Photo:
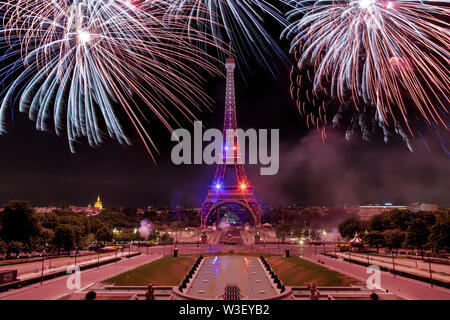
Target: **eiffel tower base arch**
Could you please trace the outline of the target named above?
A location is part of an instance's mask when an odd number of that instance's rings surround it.
[[[200,210],[201,220],[201,226],[206,227],[207,220],[210,214],[216,209],[222,205],[227,204],[236,204],[241,206],[248,210],[252,217],[254,221],[254,226],[258,228],[261,226],[261,221],[262,211],[258,203],[253,194],[252,187],[244,193],[236,188],[236,193],[234,196],[232,191],[228,190],[226,192],[222,192],[209,188],[208,194],[206,199],[203,204]]]

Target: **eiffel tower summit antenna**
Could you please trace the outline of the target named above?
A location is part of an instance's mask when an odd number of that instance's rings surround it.
[[[261,226],[261,220],[262,210],[254,195],[254,187],[248,181],[241,158],[240,147],[234,138],[227,138],[227,134],[232,134],[229,129],[233,130],[237,130],[237,122],[235,92],[234,70],[236,66],[235,59],[230,55],[226,60],[226,70],[227,74],[226,81],[226,86],[225,107],[223,133],[224,141],[224,156],[222,164],[218,164],[212,186],[208,187],[208,191],[207,196],[200,210],[202,228],[206,226],[208,217],[215,209],[224,204],[232,203],[237,204],[247,209],[251,214],[254,220],[256,228]],[[229,147],[233,150],[232,155],[228,152]],[[234,141],[231,145],[227,145],[227,141]],[[232,156],[231,160],[226,158]]]

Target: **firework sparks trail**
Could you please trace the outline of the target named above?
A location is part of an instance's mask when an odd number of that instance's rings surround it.
[[[194,19],[179,12],[170,14],[170,1],[148,0],[50,0],[17,0],[13,1],[0,1],[0,13],[3,18],[0,33],[3,53],[1,75],[4,89],[0,97],[0,133],[4,133],[8,110],[18,101],[20,112],[29,112],[29,117],[36,122],[37,130],[47,130],[49,119],[53,119],[56,133],[60,135],[66,127],[70,148],[74,152],[74,143],[80,137],[87,137],[90,146],[98,146],[102,141],[102,128],[106,128],[108,135],[123,144],[131,144],[119,121],[116,108],[120,106],[138,133],[150,155],[156,148],[145,127],[145,106],[159,118],[170,131],[172,122],[176,122],[174,111],[191,119],[195,118],[188,105],[198,108],[210,101],[200,86],[203,80],[198,70],[217,75],[220,71],[214,66],[215,60],[190,43],[193,38],[198,41],[217,46],[218,42],[192,29],[188,39],[184,31],[184,19]],[[168,105],[168,101],[173,107],[174,113]]]
[[[450,12],[448,1],[429,1],[407,0],[386,1],[382,0],[320,0],[316,1],[294,0],[285,1],[294,8],[288,14],[288,19],[291,23],[281,36],[291,39],[291,52],[296,54],[297,65],[293,68],[291,93],[294,97],[305,100],[326,96],[339,101],[340,107],[349,111],[348,100],[352,101],[352,114],[354,122],[360,122],[362,131],[364,131],[364,122],[373,121],[383,128],[386,140],[388,131],[394,131],[407,141],[409,136],[414,136],[413,123],[417,120],[424,120],[428,125],[436,124],[448,131],[448,116],[450,77],[450,30],[448,20]],[[308,119],[315,127],[326,121],[327,105],[323,102]],[[301,70],[307,70],[312,86],[306,97],[300,97],[298,89],[305,80],[305,74],[300,76]],[[339,110],[335,110],[335,122],[340,117]],[[305,106],[299,101],[299,109],[304,110]]]
[[[330,96],[326,86],[322,83],[321,91],[314,90],[314,76],[315,72],[313,66],[304,65],[300,68],[294,64],[291,69],[290,79],[291,83],[290,90],[291,96],[295,101],[300,114],[305,117],[308,128],[315,127],[321,133],[323,142],[326,140],[326,129],[328,125],[335,127],[343,127],[345,130],[345,137],[348,141],[359,130],[361,137],[363,141],[371,142],[375,137],[381,134],[385,143],[389,142],[392,136],[396,135],[400,136],[411,152],[414,149],[411,137],[395,122],[391,129],[380,117],[375,106],[369,103],[360,103],[356,109],[354,101],[350,98],[342,102],[340,98]],[[294,51],[294,59],[298,60],[299,54],[299,46]]]
[[[173,10],[188,13],[192,18],[187,25],[187,29],[193,28],[200,28],[206,32],[211,34],[219,41],[231,42],[232,48],[240,61],[246,65],[252,58],[257,60],[259,64],[272,70],[274,57],[279,58],[283,61],[286,61],[286,57],[282,50],[274,39],[269,34],[266,30],[264,16],[269,17],[281,25],[286,26],[287,22],[279,10],[265,0],[173,0]]]

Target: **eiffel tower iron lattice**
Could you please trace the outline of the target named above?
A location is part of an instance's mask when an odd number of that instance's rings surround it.
[[[228,135],[233,134],[230,130],[237,130],[237,124],[234,75],[235,63],[234,58],[230,57],[226,60],[226,68],[227,72],[226,85],[225,110],[223,134],[224,139],[223,143],[225,151],[223,153],[223,163],[218,164],[212,186],[208,187],[208,191],[207,196],[200,210],[201,220],[202,227],[206,226],[208,217],[215,209],[224,204],[232,203],[237,204],[247,209],[251,214],[254,220],[256,228],[261,226],[261,220],[262,210],[254,195],[254,186],[250,185],[245,172],[241,157],[240,147],[235,137],[228,137]],[[227,141],[233,141],[231,145],[227,145]]]

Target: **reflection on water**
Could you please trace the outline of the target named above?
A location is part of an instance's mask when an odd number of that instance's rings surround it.
[[[206,258],[191,286],[188,291],[188,295],[211,299],[215,299],[224,293],[224,288],[227,283],[236,283],[240,288],[242,294],[250,299],[257,299],[276,295],[276,292],[256,257],[228,256],[215,256]]]

